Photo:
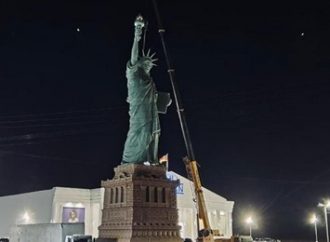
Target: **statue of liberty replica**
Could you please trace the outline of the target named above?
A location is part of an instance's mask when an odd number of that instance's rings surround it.
[[[104,205],[102,211],[102,223],[99,227],[99,235],[98,242],[112,241],[125,242],[177,242],[181,241],[178,223],[178,214],[176,200],[176,188],[179,184],[178,180],[169,180],[166,176],[166,167],[160,164],[158,158],[158,145],[160,133],[160,126],[158,113],[165,113],[171,102],[169,94],[158,92],[151,77],[150,72],[155,64],[154,54],[150,54],[150,51],[144,52],[144,47],[140,51],[140,47],[145,21],[139,14],[134,23],[135,29],[131,55],[126,67],[126,72],[128,92],[129,114],[129,128],[124,148],[121,164],[114,168],[115,176],[110,180],[102,181],[101,184],[104,189]]]
[[[127,79],[129,111],[130,120],[129,121],[129,128],[123,154],[122,163],[132,163],[143,164],[144,162],[148,162],[152,164],[158,164],[158,144],[160,133],[160,128],[157,103],[158,95],[154,82],[150,75],[151,70],[155,64],[153,63],[158,59],[153,59],[155,53],[150,56],[150,50],[145,54],[143,49],[142,52],[142,56],[140,55],[139,44],[142,34],[142,29],[144,26],[144,21],[142,16],[138,16],[135,22],[135,32],[131,54],[131,57],[127,65],[126,74]]]

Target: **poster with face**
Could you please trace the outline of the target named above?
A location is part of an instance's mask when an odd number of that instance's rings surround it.
[[[67,207],[63,207],[62,220],[63,223],[84,223],[85,217],[85,208]]]

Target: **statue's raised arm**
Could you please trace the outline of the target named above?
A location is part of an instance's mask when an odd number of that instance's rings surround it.
[[[131,53],[131,57],[130,62],[131,60],[131,65],[135,65],[138,60],[139,56],[139,41],[141,40],[142,30],[144,26],[144,21],[142,16],[140,15],[138,15],[134,23],[135,28],[133,44]]]

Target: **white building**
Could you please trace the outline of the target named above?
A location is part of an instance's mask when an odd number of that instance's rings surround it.
[[[90,189],[84,189],[55,187],[49,190],[0,197],[0,237],[10,237],[10,233],[16,225],[25,224],[50,223],[81,222],[85,222],[85,234],[93,235],[93,237],[98,237],[98,227],[101,223],[101,214],[103,206],[103,198],[104,188]],[[177,202],[179,214],[179,223],[182,227],[181,234],[181,238],[197,238],[197,230],[196,206],[193,200],[194,195],[193,184],[187,179],[173,172],[168,172],[169,179],[180,179],[180,185],[177,189]],[[204,188],[204,194],[209,217],[212,229],[218,231],[221,236],[228,238],[232,236],[232,213],[234,202],[226,199]]]

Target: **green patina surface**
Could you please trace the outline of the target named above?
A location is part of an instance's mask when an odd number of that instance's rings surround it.
[[[123,163],[142,163],[148,161],[151,163],[158,164],[158,143],[160,132],[160,127],[157,106],[157,93],[155,85],[150,75],[143,67],[144,58],[140,58],[134,66],[129,62],[127,66],[126,72],[128,92],[129,113],[130,117],[129,124],[129,129],[123,153]]]
[[[130,61],[127,63],[126,73],[128,92],[128,96],[127,100],[129,104],[129,129],[123,153],[122,163],[134,163],[141,164],[145,162],[149,162],[152,164],[159,164],[158,157],[158,144],[160,133],[160,127],[158,113],[166,113],[166,109],[170,105],[171,101],[168,93],[160,93],[158,94],[154,83],[150,75],[150,71],[155,64],[153,63],[158,59],[153,59],[154,54],[151,55],[149,50],[146,55],[142,50],[142,57],[139,53],[139,43],[144,25],[144,20],[142,16],[138,16],[134,24],[135,26],[134,39],[132,48]]]

